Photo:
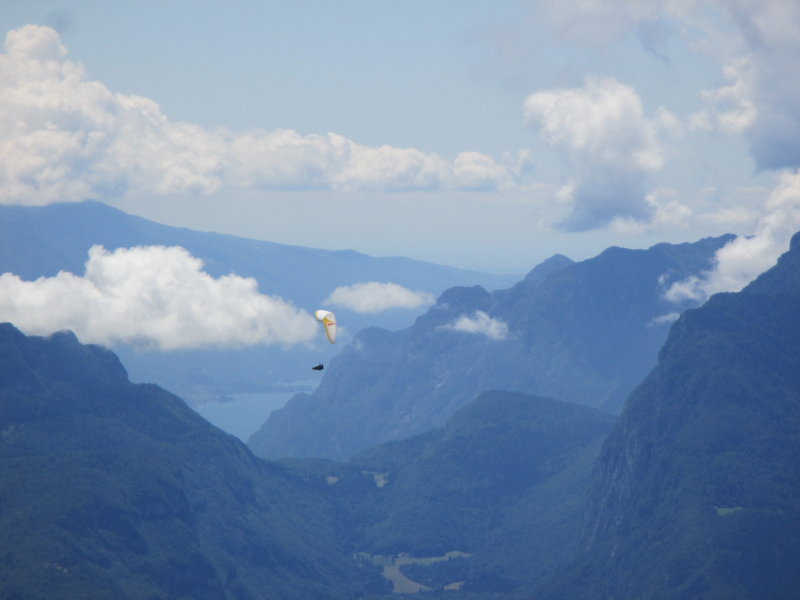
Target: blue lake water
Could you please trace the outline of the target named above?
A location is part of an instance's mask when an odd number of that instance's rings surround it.
[[[237,437],[244,442],[261,427],[272,411],[281,408],[297,392],[271,392],[267,393],[253,393],[231,394],[232,401],[207,403],[195,408],[198,413],[215,426]]]

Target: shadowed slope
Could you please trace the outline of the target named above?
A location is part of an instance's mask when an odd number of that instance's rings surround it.
[[[739,293],[714,295],[702,308],[686,312],[673,327],[655,370],[631,396],[622,417],[604,446],[595,475],[584,542],[585,553],[578,564],[558,578],[551,589],[552,597],[663,598],[795,598],[800,587],[800,308],[800,235],[795,235],[790,251],[771,269]]]
[[[331,500],[275,466],[255,458],[241,442],[209,425],[176,397],[153,385],[132,385],[116,356],[101,347],[80,345],[72,333],[59,333],[48,338],[26,337],[8,324],[0,325],[0,594],[4,599],[103,598],[349,598],[361,593],[357,580],[370,581],[370,575],[359,571],[340,542]]]

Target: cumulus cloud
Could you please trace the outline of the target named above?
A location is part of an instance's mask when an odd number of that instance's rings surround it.
[[[376,313],[395,308],[414,309],[434,302],[434,296],[425,292],[413,291],[394,283],[367,282],[336,288],[324,302],[347,308],[359,313]]]
[[[774,56],[764,53],[756,53],[736,60],[726,67],[726,75],[732,79],[732,85],[708,92],[706,97],[713,105],[711,113],[720,130],[728,133],[743,134],[750,145],[751,154],[760,169],[775,169],[800,166],[800,150],[796,140],[800,138],[800,93],[795,78],[796,66],[800,60],[800,45],[798,50],[789,56]]]
[[[28,334],[48,334],[56,330],[71,329],[84,341],[103,344],[126,343],[148,349],[171,350],[215,346],[228,347],[276,343],[291,344],[311,340],[317,333],[317,324],[312,316],[297,309],[282,299],[261,294],[255,279],[229,275],[214,279],[202,270],[203,262],[179,247],[148,246],[108,251],[99,245],[90,249],[84,276],[61,272],[54,277],[25,281],[10,273],[0,274],[0,321],[10,321]]]
[[[674,227],[683,225],[696,216],[691,208],[675,198],[676,191],[668,189],[657,189],[645,196],[644,200],[650,208],[651,219],[646,222],[623,216],[617,217],[611,222],[611,231],[627,234],[641,234],[650,231],[657,231],[666,227]]]
[[[695,49],[703,48],[706,53],[727,55],[722,70],[725,83],[700,95],[706,107],[694,113],[689,119],[690,128],[712,130],[743,136],[749,143],[752,156],[760,170],[800,166],[800,148],[796,142],[800,134],[800,87],[796,83],[797,64],[800,60],[800,4],[795,0],[715,0],[704,2],[692,0],[583,0],[572,2],[543,2],[543,16],[561,39],[584,45],[608,44],[633,33],[646,49],[668,61],[663,49],[672,32],[681,31]]]
[[[757,113],[753,98],[754,92],[754,72],[752,60],[747,57],[740,57],[725,66],[722,73],[729,84],[716,89],[703,91],[702,97],[711,105],[713,109],[697,112],[690,117],[690,122],[695,129],[719,130],[727,133],[738,134],[745,132],[752,128],[756,120]]]
[[[680,313],[676,312],[671,312],[654,318],[648,323],[648,327],[654,327],[667,324],[670,324],[674,322],[680,317]]]
[[[508,325],[502,321],[491,317],[485,312],[478,310],[471,316],[463,315],[445,328],[450,330],[482,335],[496,341],[507,339],[509,332]]]
[[[719,0],[716,4],[722,9],[739,32],[737,54],[723,65],[724,86],[705,91],[702,95],[707,107],[692,116],[691,123],[695,127],[744,136],[750,145],[751,153],[759,169],[774,169],[800,166],[800,150],[796,141],[800,135],[800,90],[796,83],[797,64],[800,59],[800,4],[792,0],[765,0],[761,3],[742,0]]]
[[[714,268],[710,271],[673,284],[665,294],[667,299],[678,303],[686,299],[703,301],[716,292],[738,291],[760,274],[775,264],[779,256],[788,249],[792,235],[800,229],[800,170],[781,174],[778,185],[765,201],[765,213],[760,219],[752,236],[739,236],[716,252]]]
[[[526,124],[537,128],[542,138],[568,160],[573,180],[561,190],[561,196],[571,204],[571,213],[563,224],[566,229],[576,231],[587,230],[604,226],[617,216],[646,221],[651,215],[651,208],[645,199],[645,182],[648,174],[661,168],[664,162],[662,149],[657,137],[657,123],[645,116],[640,98],[634,89],[611,78],[589,78],[582,88],[548,90],[532,94],[524,101],[524,115]]]
[[[515,187],[520,174],[517,167],[474,152],[462,152],[452,161],[411,148],[365,147],[334,133],[304,135],[292,130],[233,132],[223,129],[208,130],[191,123],[170,121],[151,98],[114,93],[101,83],[90,79],[83,67],[67,59],[67,51],[54,28],[29,25],[8,33],[0,61],[0,155],[0,203],[41,204],[123,194],[132,189],[160,194],[181,193],[213,193],[225,186],[265,188],[412,190],[428,189],[491,190]]]

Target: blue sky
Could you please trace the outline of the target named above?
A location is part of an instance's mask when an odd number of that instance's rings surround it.
[[[160,222],[299,245],[405,256],[473,269],[522,273],[556,251],[582,260],[611,245],[643,247],[662,241],[681,242],[731,231],[759,239],[730,252],[729,276],[738,281],[769,265],[800,226],[800,5],[792,0],[492,2],[461,1],[153,2],[31,1],[0,6],[0,28],[5,36],[0,142],[7,161],[0,175],[0,203],[36,204],[93,197]]]

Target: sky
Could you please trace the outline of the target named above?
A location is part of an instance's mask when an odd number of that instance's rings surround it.
[[[584,260],[613,245],[640,249],[662,241],[677,243],[730,232],[741,236],[719,253],[715,270],[668,290],[676,298],[737,289],[774,263],[800,225],[800,5],[795,0],[549,0],[485,2],[472,0],[218,1],[31,0],[0,5],[0,30],[5,37],[0,72],[0,203],[31,205],[96,199],[157,222],[315,248],[352,249],[376,256],[405,256],[473,270],[523,274],[554,252]]]

